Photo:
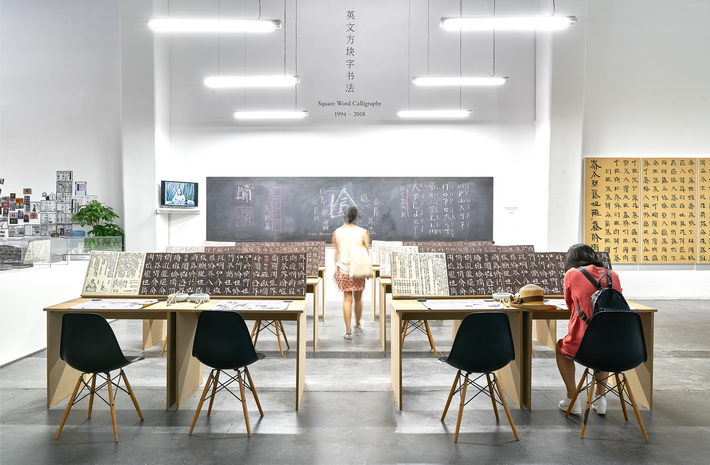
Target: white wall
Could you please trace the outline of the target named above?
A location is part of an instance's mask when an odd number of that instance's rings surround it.
[[[581,122],[581,130],[571,141],[565,136],[551,142],[550,171],[550,247],[558,248],[582,238],[582,157],[661,156],[710,156],[710,59],[710,9],[707,2],[692,0],[665,1],[661,0],[602,0],[586,1],[586,10],[579,0],[558,0],[558,11],[564,14],[577,14],[586,32],[581,38],[576,31],[569,37],[554,35],[551,89],[560,97],[557,108],[552,110],[552,132],[560,128]],[[710,268],[704,265],[619,265],[618,269],[626,293],[634,297],[672,298],[683,297],[710,298]]]
[[[88,194],[95,194],[122,215],[123,201],[121,185],[119,17],[117,3],[111,0],[75,0],[58,2],[45,0],[0,0],[0,177],[4,177],[3,195],[20,191],[24,187],[33,187],[33,195],[46,191],[55,191],[55,171],[60,170],[74,170],[75,179],[88,181]]]

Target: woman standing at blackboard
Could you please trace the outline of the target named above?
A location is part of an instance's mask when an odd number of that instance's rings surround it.
[[[344,337],[347,341],[352,339],[352,313],[353,299],[355,306],[355,334],[362,334],[361,319],[363,311],[362,296],[365,285],[366,276],[371,276],[372,271],[369,258],[370,239],[367,230],[354,224],[359,216],[357,207],[349,206],[345,213],[344,224],[333,233],[333,243],[335,247],[335,254],[336,268],[335,277],[339,290],[344,293],[343,312],[346,331]]]

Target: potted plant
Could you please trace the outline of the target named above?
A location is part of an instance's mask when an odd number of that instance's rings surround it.
[[[86,233],[93,238],[87,238],[84,242],[85,250],[116,250],[116,242],[120,244],[117,250],[123,250],[123,239],[125,234],[122,228],[113,221],[119,217],[110,206],[103,204],[97,200],[93,200],[83,207],[72,217],[73,221],[78,222],[82,227],[89,226],[91,229]],[[110,238],[120,238],[119,240]]]

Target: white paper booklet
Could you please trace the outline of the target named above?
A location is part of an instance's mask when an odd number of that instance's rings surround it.
[[[285,301],[261,300],[228,300],[224,301],[219,301],[211,310],[262,310],[266,311],[277,310],[285,310],[289,307],[289,302]]]

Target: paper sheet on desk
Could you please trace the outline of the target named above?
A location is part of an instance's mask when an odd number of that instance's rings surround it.
[[[91,300],[69,307],[72,309],[85,309],[102,310],[117,309],[138,310],[143,308],[146,306],[157,302],[157,299],[132,299],[128,300]]]
[[[430,310],[467,310],[496,309],[501,309],[505,308],[499,303],[494,301],[488,301],[481,299],[462,300],[458,299],[444,300],[435,299],[437,300],[428,300],[422,303]]]
[[[281,310],[285,310],[289,307],[289,302],[283,301],[270,301],[248,300],[232,300],[230,301],[221,301],[211,309],[214,310],[260,310],[264,311]]]

